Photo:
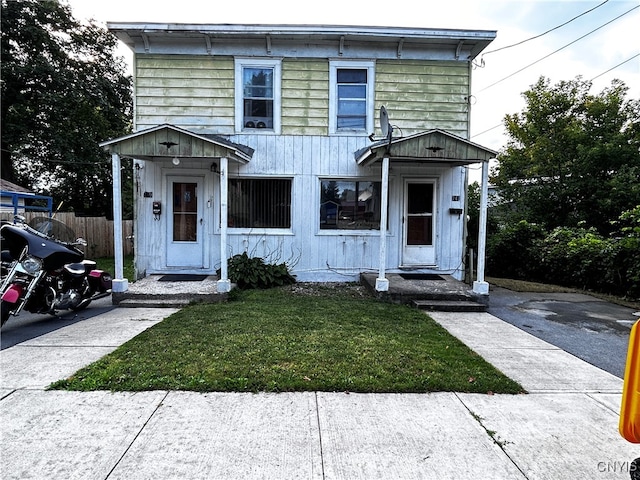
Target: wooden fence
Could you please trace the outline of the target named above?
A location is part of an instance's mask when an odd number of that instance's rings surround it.
[[[114,257],[114,222],[103,217],[76,217],[73,212],[58,212],[55,216],[55,220],[62,222],[75,232],[76,236],[80,237],[87,241],[87,245],[84,250],[87,258],[93,259],[103,257]],[[123,223],[123,238],[124,254],[129,255],[133,253],[133,220],[125,220]],[[42,216],[42,213],[28,212],[22,214],[28,221],[35,216]],[[0,217],[3,220],[12,221],[14,215],[2,213]]]

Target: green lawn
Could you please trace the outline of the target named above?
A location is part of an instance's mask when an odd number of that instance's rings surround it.
[[[51,385],[52,389],[133,391],[152,390],[235,391],[271,391],[431,392],[437,391],[523,393],[522,387],[502,374],[420,311],[408,307],[382,302],[367,296],[354,286],[305,288],[296,285],[277,289],[244,291],[234,296],[234,300],[226,303],[190,305],[125,344],[111,354],[81,370],[69,379]]]
[[[97,267],[102,270],[109,272],[113,276],[115,277],[115,259],[112,257],[102,257],[94,260],[97,264]],[[134,275],[133,256],[129,255],[124,257],[123,273],[125,278],[132,282],[134,281]]]

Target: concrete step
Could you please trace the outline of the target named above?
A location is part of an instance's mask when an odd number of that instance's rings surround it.
[[[412,303],[413,306],[422,310],[433,311],[464,312],[485,312],[487,307],[483,304],[469,300],[413,300]]]
[[[129,298],[120,301],[118,305],[122,307],[131,308],[180,308],[190,304],[190,299],[173,299],[151,298]]]

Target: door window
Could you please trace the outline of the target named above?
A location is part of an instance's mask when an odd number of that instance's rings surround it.
[[[197,222],[198,218],[197,203],[197,183],[179,182],[173,182],[173,241],[180,242],[197,242]]]
[[[433,184],[429,183],[409,183],[407,186],[407,245],[433,245]]]

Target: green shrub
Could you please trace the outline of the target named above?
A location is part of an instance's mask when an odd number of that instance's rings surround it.
[[[241,289],[270,288],[275,286],[279,286],[293,284],[296,280],[290,273],[285,263],[277,264],[267,264],[261,257],[251,257],[245,252],[234,256],[228,260],[228,273],[229,279],[237,285]]]
[[[487,243],[487,270],[490,275],[515,279],[532,280],[540,279],[540,260],[539,245],[545,237],[546,231],[540,226],[523,220],[513,224],[508,224],[501,227],[498,232],[489,237]]]
[[[606,289],[608,281],[607,274],[607,269],[612,259],[612,254],[611,242],[600,235],[593,229],[557,227],[543,241],[540,248],[541,264],[547,281],[559,285],[573,286],[585,289]]]

